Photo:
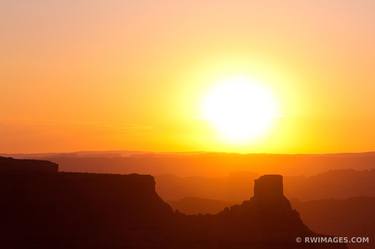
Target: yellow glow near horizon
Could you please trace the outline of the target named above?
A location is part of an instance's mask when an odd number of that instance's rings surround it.
[[[267,88],[262,84],[253,79],[243,76],[235,76],[221,80],[207,93],[202,102],[202,112],[203,118],[209,122],[214,127],[218,133],[226,142],[236,144],[242,144],[253,141],[267,133],[273,124],[275,119],[279,116],[279,106],[271,90]]]

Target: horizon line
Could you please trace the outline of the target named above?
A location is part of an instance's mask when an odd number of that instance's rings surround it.
[[[176,154],[184,155],[185,154],[217,154],[247,155],[272,155],[279,156],[277,155],[296,156],[311,156],[336,155],[371,154],[375,154],[375,150],[371,151],[344,152],[329,152],[313,153],[315,152],[307,153],[281,153],[259,152],[236,152],[214,151],[153,151],[131,150],[78,150],[76,151],[72,151],[50,152],[27,152],[1,153],[0,151],[0,156],[17,156],[38,155],[42,156],[43,155],[60,155],[79,154],[83,154],[88,153],[86,154],[105,153],[109,154],[111,153],[145,154],[161,155]]]

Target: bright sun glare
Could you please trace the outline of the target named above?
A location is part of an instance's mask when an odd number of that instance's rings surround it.
[[[266,133],[270,128],[279,114],[279,107],[275,97],[273,96],[272,91],[258,81],[242,76],[237,76],[225,79],[218,82],[211,88],[203,99],[202,108],[203,118],[211,123],[223,139],[228,142],[236,144],[242,144],[252,141]]]

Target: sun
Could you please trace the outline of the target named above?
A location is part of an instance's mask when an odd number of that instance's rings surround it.
[[[244,76],[234,76],[216,82],[212,88],[205,95],[202,102],[202,117],[210,123],[224,140],[231,143],[240,144],[250,142],[266,134],[270,129],[279,115],[279,105],[271,90],[264,85],[257,81]]]

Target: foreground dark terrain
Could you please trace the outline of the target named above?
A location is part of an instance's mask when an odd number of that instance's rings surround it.
[[[60,173],[56,164],[44,161],[18,160],[7,158],[0,158],[0,208],[1,222],[0,226],[1,248],[101,248],[132,248],[136,249],[167,248],[237,249],[248,248],[280,249],[307,248],[347,248],[343,245],[325,244],[308,244],[295,242],[297,237],[316,236],[302,221],[297,211],[293,210],[283,193],[282,177],[278,175],[267,175],[256,179],[254,187],[254,196],[241,204],[227,208],[215,215],[186,215],[175,211],[156,194],[154,177],[143,175],[126,175],[67,173]]]

